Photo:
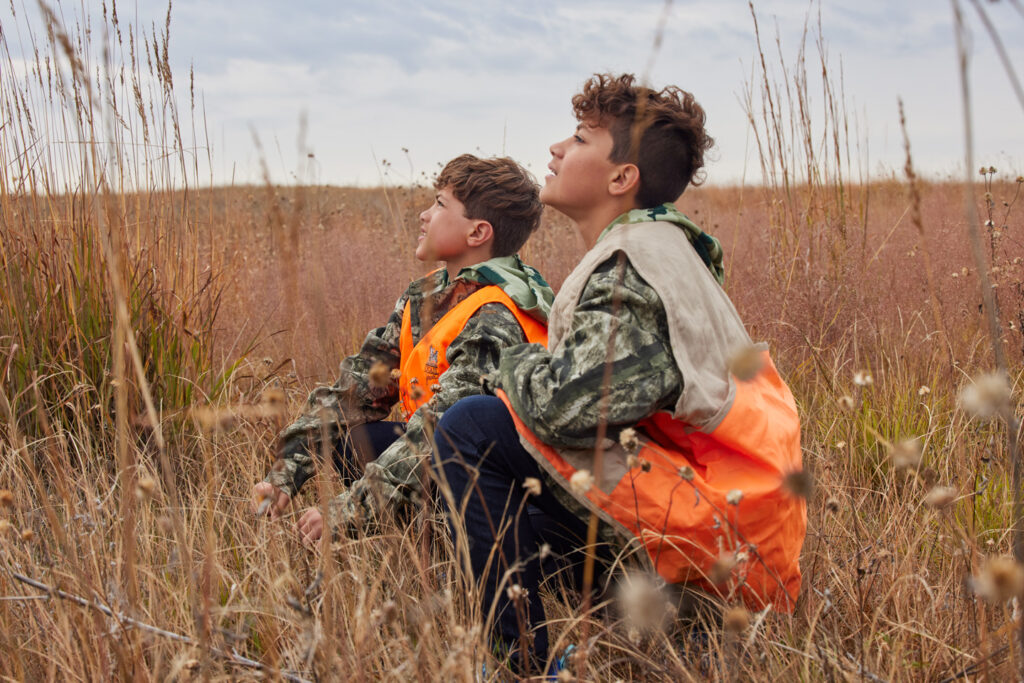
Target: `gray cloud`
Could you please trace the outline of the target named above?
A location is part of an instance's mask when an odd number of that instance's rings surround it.
[[[601,70],[642,72],[648,63],[662,1],[585,0],[503,3],[437,0],[433,3],[305,0],[286,4],[278,0],[175,0],[172,17],[171,54],[179,85],[193,64],[214,146],[217,179],[260,179],[250,129],[255,129],[274,155],[273,172],[283,181],[302,158],[296,144],[301,113],[308,115],[307,141],[318,157],[322,181],[377,183],[375,157],[402,158],[401,147],[409,147],[415,171],[429,170],[461,151],[510,152],[539,171],[548,163],[547,145],[572,129],[568,98],[588,74]],[[918,163],[935,173],[952,170],[959,162],[961,137],[952,26],[948,5],[930,0],[840,2],[825,0],[820,10],[833,78],[842,77],[851,124],[858,123],[872,165],[901,166],[901,139],[896,123],[896,98],[904,98]],[[710,181],[736,180],[751,163],[746,118],[739,101],[757,63],[753,24],[744,0],[695,0],[675,2],[650,79],[656,84],[675,83],[693,91],[708,110],[709,126],[719,143],[718,162],[710,168]],[[972,80],[981,122],[977,131],[979,153],[1019,164],[1024,146],[1024,115],[1007,90],[1006,79],[972,14],[974,30]],[[756,3],[763,42],[774,65],[777,32],[788,64],[793,66],[808,7],[807,0],[770,0]],[[1023,20],[1004,3],[986,4],[1024,72]],[[136,20],[142,25],[162,27],[167,4],[150,0],[120,7],[121,21]],[[808,73],[815,113],[821,105],[814,35],[807,40]]]

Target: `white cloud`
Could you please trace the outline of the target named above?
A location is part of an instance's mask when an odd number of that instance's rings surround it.
[[[569,98],[590,72],[607,70],[642,72],[648,62],[663,3],[659,0],[490,3],[438,0],[433,3],[307,0],[286,5],[276,0],[175,0],[171,26],[171,51],[177,85],[182,89],[192,63],[203,98],[218,180],[260,180],[250,127],[259,133],[276,179],[285,181],[304,158],[296,146],[302,112],[308,117],[307,143],[315,152],[322,182],[375,184],[379,178],[372,154],[399,163],[408,147],[415,172],[429,171],[461,151],[508,152],[541,172],[548,161],[547,146],[572,128]],[[872,166],[902,166],[902,142],[897,123],[896,97],[904,98],[917,163],[936,174],[960,164],[962,129],[950,7],[932,0],[844,2],[825,0],[820,10],[833,78],[842,70],[848,115],[860,122]],[[675,2],[651,76],[655,84],[675,83],[693,91],[708,111],[709,127],[719,144],[716,162],[708,169],[711,181],[734,181],[757,162],[749,157],[747,122],[739,99],[757,61],[751,15],[744,0]],[[1024,114],[1008,90],[1005,76],[973,15],[972,82],[976,96],[979,161],[1001,155],[1020,172]],[[773,0],[755,3],[768,59],[775,64],[777,32],[787,64],[794,65],[808,6],[807,0]],[[986,4],[1018,65],[1024,71],[1024,41],[1014,40],[1024,22],[1006,3]],[[167,4],[156,0],[140,0],[120,8],[121,21],[136,20],[149,31],[162,29]],[[822,107],[814,33],[818,16],[813,14],[807,47],[808,73],[815,111]],[[12,40],[5,9],[1,10],[5,34]]]

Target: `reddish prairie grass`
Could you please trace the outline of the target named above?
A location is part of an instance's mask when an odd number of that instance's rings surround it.
[[[106,31],[53,24],[31,74],[21,79],[3,41],[2,105],[12,116],[0,133],[0,243],[0,647],[0,677],[13,680],[246,678],[476,680],[484,662],[497,680],[475,594],[432,510],[313,552],[297,543],[294,510],[277,523],[252,518],[246,496],[268,467],[274,437],[316,383],[333,381],[339,359],[356,348],[367,328],[382,323],[405,284],[432,266],[412,259],[419,210],[430,200],[425,190],[306,187],[241,187],[198,190],[196,158],[185,152],[167,56],[168,29],[149,35],[118,23],[112,6]],[[962,385],[993,366],[980,315],[977,274],[967,258],[962,190],[952,184],[922,183],[919,225],[906,184],[896,180],[857,184],[819,158],[807,165],[821,174],[779,182],[771,151],[792,148],[759,128],[766,187],[693,189],[680,207],[725,243],[728,291],[756,338],[767,340],[801,410],[803,457],[815,484],[810,494],[803,591],[794,615],[748,614],[725,598],[722,624],[697,645],[680,622],[641,632],[611,611],[582,614],[577,596],[546,586],[555,650],[572,643],[588,652],[572,671],[583,680],[943,680],[950,677],[1009,679],[1023,656],[1012,639],[1024,573],[1016,563],[1000,558],[1010,552],[1013,499],[1004,426],[970,416],[956,400]],[[1022,372],[1021,222],[1014,180],[986,173],[972,192],[983,220],[994,217],[984,236],[1017,398]],[[564,219],[550,212],[522,255],[558,287],[582,253],[582,242]],[[102,34],[126,78],[91,81],[90,46]],[[104,144],[47,148],[43,157],[28,156],[43,129]],[[305,488],[296,507],[323,503],[339,486],[329,470]],[[926,252],[932,264],[934,288],[923,273]],[[120,151],[150,149],[137,159]],[[59,65],[65,80],[46,78]]]

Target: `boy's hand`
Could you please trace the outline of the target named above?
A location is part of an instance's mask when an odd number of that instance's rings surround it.
[[[288,494],[267,482],[259,482],[253,488],[251,506],[253,513],[259,516],[269,514],[272,519],[278,518],[287,508],[290,502]]]
[[[311,507],[306,510],[300,517],[296,527],[302,541],[307,547],[311,547],[321,538],[323,531],[323,516],[317,508]]]

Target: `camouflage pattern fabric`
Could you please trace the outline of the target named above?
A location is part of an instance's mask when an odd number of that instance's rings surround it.
[[[616,218],[598,237],[598,242],[617,225],[659,221],[672,223],[683,229],[690,242],[702,260],[720,284],[724,284],[723,250],[718,240],[705,232],[686,216],[679,211],[673,203],[666,203],[657,207],[631,210]]]
[[[525,344],[504,351],[497,372],[489,378],[495,386],[505,389],[515,412],[528,428],[544,442],[557,447],[588,449],[596,447],[598,426],[604,420],[608,426],[604,448],[612,448],[623,428],[630,427],[659,410],[672,410],[682,392],[683,380],[671,351],[667,318],[659,296],[637,273],[624,254],[617,254],[599,265],[588,280],[573,315],[570,333],[555,354],[538,344]],[[569,512],[581,519],[589,519],[590,511],[542,467],[543,483]],[[623,540],[609,524],[601,523],[598,528],[598,542],[614,548],[622,548]],[[605,367],[613,318],[617,323],[609,382],[605,384]],[[601,399],[607,385],[607,405]]]
[[[278,458],[265,480],[292,496],[315,474],[322,451],[331,452],[350,426],[386,419],[398,398],[397,381],[390,380],[371,379],[371,368],[381,363],[389,372],[400,367],[399,343],[403,313],[408,301],[414,344],[458,303],[486,285],[497,285],[529,313],[545,322],[554,295],[539,273],[515,256],[495,258],[462,270],[451,282],[444,267],[412,283],[397,302],[385,326],[370,331],[358,352],[342,361],[338,380],[331,386],[318,387],[309,396],[302,414],[279,435]],[[367,467],[363,477],[331,504],[331,510],[347,509],[362,516],[379,512],[378,505],[409,503],[421,489],[418,466],[421,456],[431,451],[433,422],[460,397],[481,393],[480,376],[496,369],[501,348],[524,343],[525,337],[515,317],[504,305],[493,303],[481,307],[446,351],[450,367],[440,378],[441,391],[410,418],[406,434]]]
[[[448,348],[449,369],[439,378],[440,390],[410,418],[406,433],[375,460],[367,465],[363,476],[329,502],[325,523],[335,537],[355,528],[368,532],[374,529],[382,516],[390,516],[422,501],[424,472],[420,464],[433,453],[433,429],[445,410],[461,398],[482,393],[481,376],[496,370],[501,350],[516,345],[522,345],[526,339],[521,327],[509,309],[500,303],[490,303],[480,308]]]
[[[682,390],[683,382],[671,351],[667,319],[660,299],[653,289],[640,277],[623,254],[608,259],[593,272],[584,289],[572,319],[571,331],[562,346],[553,354],[541,345],[531,344],[514,347],[503,352],[494,384],[505,390],[517,414],[531,431],[546,443],[556,447],[591,448],[595,446],[597,427],[604,416],[610,437],[614,439],[622,428],[633,425],[659,410],[673,408]],[[601,396],[605,389],[605,366],[613,319],[617,321],[606,407],[602,408]]]

